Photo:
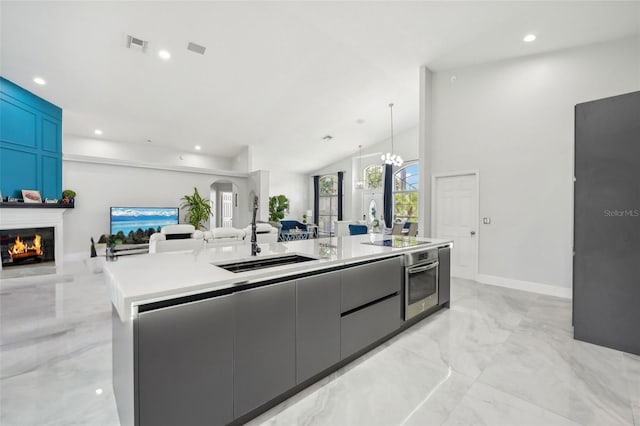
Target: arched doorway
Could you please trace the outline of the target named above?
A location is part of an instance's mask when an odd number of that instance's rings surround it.
[[[210,187],[210,200],[212,208],[212,216],[210,219],[211,227],[240,227],[239,219],[238,198],[239,189],[237,184],[225,179],[214,181]]]

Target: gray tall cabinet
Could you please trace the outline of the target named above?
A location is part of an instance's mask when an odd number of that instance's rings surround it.
[[[640,355],[640,91],[581,104],[575,107],[575,171],[573,301],[574,338]]]

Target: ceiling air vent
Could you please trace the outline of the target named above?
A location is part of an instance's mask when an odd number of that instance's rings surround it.
[[[145,53],[146,49],[148,42],[144,40],[128,35],[127,38],[127,48],[134,49],[138,49]]]
[[[206,48],[207,47],[191,42],[189,42],[187,48],[187,50],[203,55],[204,55]]]

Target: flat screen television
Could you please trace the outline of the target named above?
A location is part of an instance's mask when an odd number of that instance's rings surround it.
[[[152,233],[159,232],[163,226],[179,224],[179,209],[176,207],[111,207],[110,212],[110,233],[115,236],[121,231],[127,238],[131,233],[140,235],[148,238]]]

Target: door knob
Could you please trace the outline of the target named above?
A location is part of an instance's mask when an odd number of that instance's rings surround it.
[[[474,231],[470,231],[470,235],[473,236],[477,233]]]

